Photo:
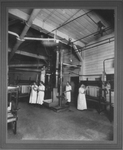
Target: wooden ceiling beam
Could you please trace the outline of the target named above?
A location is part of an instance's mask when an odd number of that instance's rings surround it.
[[[43,64],[10,64],[9,67],[12,68],[23,67],[21,68],[28,67],[32,67],[30,68],[35,67],[41,67],[45,65]]]
[[[31,12],[33,13],[29,16],[27,17],[29,17],[28,22],[26,19],[27,22],[19,38],[18,38],[16,43],[12,51],[11,52],[9,59],[9,62],[11,60],[18,48],[23,41],[23,39],[30,27],[36,17],[40,11],[40,9],[35,9]],[[20,17],[20,14],[19,15]]]
[[[17,54],[26,56],[36,58],[36,59],[47,60],[48,58],[44,56],[40,55],[38,55],[27,52],[19,50],[18,49],[15,53]],[[9,48],[8,52],[12,51],[10,50]]]
[[[36,20],[34,20],[32,25],[34,25],[48,32],[51,32],[54,28],[48,24],[47,23],[43,24],[45,23],[37,18],[34,19]],[[9,13],[23,20],[28,20],[26,19],[30,16],[29,15],[23,12],[18,9],[9,9]],[[57,36],[63,38],[61,39],[66,39],[68,41],[69,40],[69,36],[59,31],[57,31]],[[85,46],[85,44],[79,41],[78,41],[73,44],[75,44],[81,47]],[[72,40],[75,41],[75,39]],[[51,34],[52,36],[52,33]],[[66,43],[67,45],[67,42]]]
[[[21,71],[35,72],[41,72],[41,69],[34,69],[22,68],[17,68],[14,70],[18,71],[16,70]]]

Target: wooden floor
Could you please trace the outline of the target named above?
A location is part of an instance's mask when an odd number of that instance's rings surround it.
[[[19,102],[19,106],[20,110],[18,112],[18,116],[17,133],[18,134],[14,135],[11,129],[11,125],[8,126],[8,139],[21,140],[37,140],[35,139],[42,140],[73,140],[94,141],[109,141],[113,140],[113,125],[104,113],[103,113],[99,115],[96,110],[92,109],[91,110],[81,111],[77,110],[75,106],[71,106],[68,110],[60,112],[55,112],[47,107],[43,106],[28,104],[28,100],[22,100]]]

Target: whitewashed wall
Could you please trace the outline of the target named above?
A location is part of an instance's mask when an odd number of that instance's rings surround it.
[[[86,75],[102,74],[103,70],[103,61],[106,59],[112,58],[114,57],[114,53],[115,49],[114,50],[115,45],[114,47],[114,42],[109,42],[109,43],[94,47],[95,48],[88,49],[84,51],[84,61],[83,74]],[[105,63],[105,68],[106,74],[113,74],[114,72],[114,60],[112,59],[108,60],[106,60]],[[98,76],[87,76],[82,78],[84,79],[88,78],[90,80],[96,80],[94,79],[100,77]]]

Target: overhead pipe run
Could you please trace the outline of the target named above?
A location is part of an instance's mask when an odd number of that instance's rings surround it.
[[[111,42],[108,41],[103,43],[90,47],[83,50],[81,51],[84,51],[92,48],[106,44],[114,41],[114,40],[110,41]]]
[[[88,46],[83,47],[83,49],[79,52],[84,51],[98,46],[100,46],[114,41],[114,37],[110,37],[110,38],[105,39],[95,43],[87,45]],[[101,44],[98,44],[99,43]],[[94,45],[94,46],[93,47],[93,45]]]
[[[84,37],[78,39],[72,42],[73,43],[74,43],[81,40],[91,36],[95,35],[99,33],[99,31],[92,33]],[[111,29],[111,27],[107,27],[106,29],[105,27],[105,31],[107,31]]]
[[[36,40],[49,41],[53,41],[57,43],[59,43],[60,40],[53,38],[36,38],[28,37],[24,37],[24,40]]]
[[[56,41],[57,44],[60,40],[53,38],[39,38],[27,37],[23,37],[25,38],[21,39],[22,41],[29,40],[36,40],[49,41]],[[10,31],[8,31],[8,33],[13,35],[17,37],[17,39],[19,39],[19,35],[14,32]]]
[[[54,38],[35,38],[29,37],[25,37],[21,40],[25,41],[26,40],[36,40],[49,41],[53,41],[57,43],[58,45],[59,42],[63,42]],[[77,55],[80,61],[82,62],[82,58],[76,46],[77,45],[73,45],[73,47],[75,51],[75,52]],[[8,31],[8,33],[16,36],[17,37],[19,36],[15,33],[10,31]]]
[[[20,36],[16,33],[11,31],[8,31],[8,33],[17,37],[18,39],[19,37]]]
[[[18,39],[11,53],[10,52],[9,62],[11,60],[14,55],[15,51],[17,51],[18,48],[23,41],[23,39],[30,27],[33,21],[36,17],[40,11],[40,9],[34,9],[32,12],[32,13],[26,24],[26,25],[23,30],[21,34],[17,39]]]

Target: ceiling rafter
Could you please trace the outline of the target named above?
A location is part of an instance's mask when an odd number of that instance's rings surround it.
[[[30,57],[35,58],[37,58],[43,60],[47,60],[48,58],[47,57],[35,54],[23,51],[22,51],[18,49],[19,50],[15,51],[15,54],[17,54]],[[10,48],[8,51],[9,52],[11,52]]]
[[[40,11],[40,9],[34,9],[32,12],[32,13],[27,22],[22,32],[15,45],[13,48],[13,49],[10,54],[9,61],[11,60],[15,52],[15,50],[16,52],[18,48],[23,41],[22,39],[23,39],[30,27],[33,22],[33,21],[36,17]]]
[[[26,19],[30,16],[29,15],[23,12],[18,9],[9,9],[9,13],[14,15],[19,18],[23,20],[28,20]],[[59,31],[57,31],[57,37],[63,38],[61,39],[63,40],[64,38],[64,42],[67,44],[69,39],[68,35],[65,34]],[[35,25],[40,28],[42,27],[43,23],[43,21],[42,21],[37,18],[33,21],[33,24],[31,25]],[[54,28],[49,25],[45,23],[44,29],[43,27],[42,29],[45,31],[51,32],[53,29]],[[85,44],[81,42],[77,41],[76,43],[73,43],[81,47],[85,46]],[[53,35],[52,32],[51,35]],[[73,41],[75,40],[74,38]]]

